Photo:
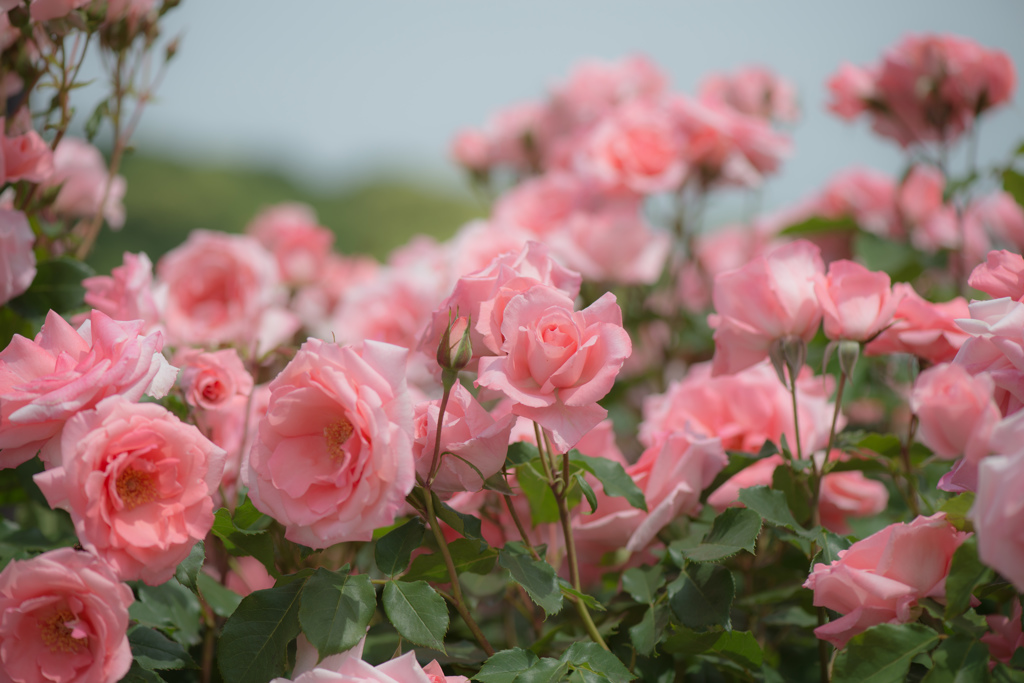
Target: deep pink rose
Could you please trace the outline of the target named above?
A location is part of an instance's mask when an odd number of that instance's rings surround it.
[[[60,187],[51,210],[60,218],[90,220],[100,211],[110,227],[116,230],[124,226],[125,210],[122,202],[126,189],[126,180],[120,175],[110,178],[106,163],[100,151],[87,141],[65,135],[61,140],[53,154],[53,173],[46,179],[45,188]]]
[[[974,505],[969,513],[978,537],[978,551],[980,559],[1008,579],[1020,591],[1024,591],[1024,496],[1020,495],[1024,487],[1024,455],[1018,447],[1014,453],[984,458],[978,466],[978,484]]]
[[[794,86],[764,67],[755,65],[742,68],[731,74],[712,74],[701,83],[699,90],[699,99],[706,101],[717,102],[728,106],[743,114],[778,122],[794,123],[799,119],[799,113]]]
[[[889,276],[882,271],[871,271],[854,261],[838,260],[829,264],[827,276],[817,275],[814,282],[814,290],[822,307],[825,335],[830,339],[845,339],[863,342],[871,338],[889,324],[899,302],[899,292],[893,293]]]
[[[275,256],[282,281],[294,285],[304,285],[319,279],[325,268],[334,240],[334,233],[319,224],[314,210],[307,205],[299,203],[283,203],[263,210],[246,226],[246,232],[254,237]]]
[[[3,167],[4,175],[7,182],[23,180],[35,183],[39,183],[47,179],[54,172],[54,156],[49,146],[34,129],[13,137],[1,136]],[[0,131],[4,121],[0,117]]]
[[[61,547],[26,560],[12,560],[0,574],[0,675],[4,680],[22,683],[117,683],[128,671],[132,662],[132,654],[126,633],[129,625],[128,608],[134,600],[131,589],[116,579],[108,565],[90,553]]]
[[[405,381],[406,349],[367,340],[360,351],[310,338],[271,384],[271,395],[267,413],[259,422],[259,437],[243,467],[242,479],[255,506],[287,527],[286,538],[319,549],[344,541],[369,540],[374,529],[391,524],[415,482],[415,466],[412,453],[412,409]]]
[[[99,275],[84,279],[82,283],[86,290],[84,298],[88,305],[106,314],[116,320],[141,320],[145,322],[147,331],[153,328],[159,323],[159,312],[154,298],[152,263],[147,255],[143,251],[136,255],[126,251],[123,256],[123,264],[112,269],[110,277]]]
[[[35,476],[36,482],[52,507],[68,509],[83,547],[105,560],[122,580],[141,580],[153,586],[169,580],[195,544],[204,538],[214,523],[212,495],[221,480],[225,453],[202,435],[196,427],[184,423],[163,407],[152,403],[135,403],[118,395],[101,401],[94,410],[79,413],[66,423],[61,440],[61,461],[54,467]]]
[[[6,209],[0,209],[0,305],[25,292],[34,280],[36,273],[36,260],[33,248],[35,241],[35,236],[24,213]]]
[[[477,384],[503,393],[514,401],[513,413],[533,420],[551,431],[558,448],[564,452],[570,448],[588,431],[604,419],[608,412],[596,403],[608,393],[623,362],[630,355],[631,342],[621,323],[621,310],[609,292],[583,311],[574,311],[573,301],[560,290],[544,285],[537,285],[511,298],[505,308],[501,331],[504,341],[500,350],[507,355],[481,358]]]
[[[918,418],[917,438],[940,457],[947,459],[959,458],[973,448],[987,449],[986,441],[982,436],[980,444],[976,443],[982,434],[979,427],[999,420],[1001,416],[993,398],[995,386],[991,377],[984,373],[972,376],[962,366],[955,364],[939,364],[921,372],[916,381],[909,402],[911,409]]]
[[[197,349],[184,349],[174,357],[175,364],[181,368],[179,383],[183,389],[186,402],[191,406],[207,410],[222,409],[235,395],[248,396],[253,388],[253,380],[235,349],[230,348],[208,353]]]
[[[814,294],[814,279],[825,271],[818,247],[802,239],[784,245],[767,254],[756,258],[741,268],[719,274],[715,279],[713,297],[716,313],[707,318],[714,329],[715,355],[713,361],[713,374],[733,373],[750,366],[767,357],[771,344],[778,339],[797,338],[810,341],[818,330],[822,315],[821,305]]]
[[[917,601],[927,597],[943,599],[945,595],[945,582],[955,550],[969,534],[958,531],[945,520],[945,513],[940,512],[928,517],[918,517],[909,524],[898,523],[891,525],[839,552],[837,560],[829,565],[817,563],[804,586],[814,591],[813,604],[837,611],[843,616],[815,629],[815,635],[839,648],[843,648],[849,639],[874,625],[884,623],[908,623],[917,619],[921,611]]]
[[[1008,297],[1017,301],[1024,299],[1024,256],[1004,250],[993,250],[988,253],[986,262],[977,266],[972,272],[967,283],[972,287],[988,294],[994,298]]]
[[[169,339],[176,344],[215,345],[223,343],[251,344],[258,341],[261,350],[269,350],[289,339],[297,331],[298,321],[280,307],[284,297],[273,256],[251,237],[195,229],[183,244],[164,255],[157,264],[162,309]]]
[[[909,353],[920,357],[932,363],[950,362],[969,335],[961,330],[955,321],[970,315],[966,301],[961,297],[942,303],[933,303],[921,298],[908,283],[898,283],[893,286],[893,294],[900,297],[894,316],[894,322],[877,337],[865,347],[865,355],[881,355],[893,353]]]
[[[992,378],[996,386],[994,398],[1003,416],[1018,412],[1024,405],[1024,304],[1007,298],[972,302],[969,306],[970,318],[958,320],[959,327],[970,336],[959,350],[953,362],[973,375],[986,371]]]
[[[439,466],[432,488],[440,492],[478,491],[482,488],[484,480],[501,471],[505,461],[511,431],[515,418],[511,413],[496,421],[461,383],[456,382],[452,389],[446,408],[441,436]],[[416,461],[416,472],[421,480],[426,481],[433,461],[440,401],[436,400],[418,404],[415,409],[413,426],[414,430],[413,454]]]
[[[91,408],[106,397],[119,394],[136,401],[144,394],[160,398],[173,386],[177,369],[169,365],[161,354],[163,339],[159,332],[142,337],[142,321],[118,322],[95,310],[77,331],[52,310],[34,342],[16,334],[8,347],[0,353],[0,444],[3,467],[14,467],[28,460],[46,445],[42,458],[55,464],[60,459],[58,435],[65,422],[77,413]]]

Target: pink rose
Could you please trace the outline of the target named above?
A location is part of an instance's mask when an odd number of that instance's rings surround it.
[[[223,471],[224,451],[210,442],[194,426],[184,423],[158,404],[134,403],[120,395],[103,400],[93,410],[81,412],[68,421],[61,436],[61,462],[34,478],[52,508],[68,509],[83,547],[105,560],[123,580],[141,580],[153,586],[169,580],[195,544],[207,535],[214,521],[212,495],[217,488]]]
[[[223,585],[240,596],[247,596],[255,591],[273,588],[276,582],[261,562],[252,556],[235,556],[230,559],[226,578]],[[203,571],[220,582],[222,578],[218,570],[212,567],[208,558],[207,563],[203,565]]]
[[[490,143],[486,135],[481,131],[473,129],[463,129],[457,133],[450,146],[450,156],[454,161],[467,169],[478,172],[487,170],[491,164],[490,151]]]
[[[899,302],[899,292],[893,293],[889,276],[883,272],[870,271],[854,261],[840,260],[829,264],[827,276],[817,275],[814,281],[814,290],[822,307],[825,335],[830,339],[845,339],[863,342],[871,338],[889,324]]]
[[[250,396],[235,394],[218,410],[204,412],[196,415],[196,421],[201,430],[218,446],[226,451],[224,472],[218,492],[214,498],[216,506],[225,506],[233,510],[237,497],[237,490],[241,470],[244,460],[258,436],[258,424],[266,413],[271,393],[267,384],[255,386]],[[223,500],[219,495],[223,490]]]
[[[1024,497],[1020,494],[1024,485],[1024,455],[1019,448],[1011,454],[988,457],[982,460],[978,468],[978,485],[974,505],[969,513],[978,537],[978,552],[981,560],[1004,576],[1020,591],[1024,591]]]
[[[186,401],[189,405],[206,410],[219,410],[236,395],[247,396],[252,392],[253,380],[235,349],[228,348],[213,352],[205,352],[195,349],[184,349],[175,356],[175,364],[181,367],[179,382],[183,389]]]
[[[54,156],[49,146],[34,129],[13,137],[0,136],[0,144],[2,148],[3,169],[6,182],[24,180],[34,183],[39,183],[47,179],[54,172]],[[0,117],[0,131],[4,120]]]
[[[896,187],[892,178],[885,174],[868,169],[853,168],[834,176],[813,201],[816,213],[824,217],[834,219],[846,216],[852,217],[863,230],[885,237],[897,237],[900,233],[899,222],[896,215]]]
[[[896,353],[910,353],[933,363],[950,362],[960,347],[969,336],[960,329],[955,320],[969,316],[968,303],[961,297],[942,303],[933,303],[921,298],[908,283],[897,283],[893,288],[893,297],[901,297],[894,314],[894,322],[865,347],[865,355],[869,356]]]
[[[335,238],[334,233],[319,225],[315,212],[308,205],[297,203],[284,203],[265,209],[252,220],[246,228],[246,232],[254,237],[276,257],[281,279],[288,284],[303,285],[317,280],[323,272]]]
[[[975,267],[968,280],[969,285],[995,298],[1007,297],[1017,301],[1024,299],[1024,256],[1004,250],[993,250],[988,253],[986,262]]]
[[[0,446],[3,467],[14,467],[28,460],[44,447],[43,460],[54,463],[60,460],[58,435],[67,420],[79,412],[92,408],[104,398],[117,394],[134,401],[146,394],[158,398],[166,395],[173,383],[178,370],[169,365],[161,354],[163,340],[159,333],[142,336],[142,321],[118,322],[95,310],[77,331],[52,310],[34,342],[16,334],[8,347],[0,353]]]
[[[872,71],[847,63],[843,63],[835,74],[828,80],[827,85],[832,97],[827,107],[842,118],[848,120],[853,120],[858,115],[868,110],[868,103],[874,94],[874,86],[875,75]]]
[[[445,676],[436,660],[424,667],[419,666],[415,652],[411,652],[373,667],[362,659],[364,641],[347,651],[320,659],[317,651],[304,636],[300,636],[297,642],[296,662],[293,672],[294,679],[275,678],[270,683],[470,683],[468,678],[461,676]]]
[[[90,553],[61,548],[24,560],[12,560],[0,574],[0,678],[25,683],[116,683],[127,673],[132,663],[132,654],[126,634],[129,624],[128,608],[134,600],[131,589],[117,579],[106,564]]]
[[[719,274],[715,279],[713,299],[717,313],[709,316],[709,324],[714,328],[715,350],[713,374],[733,373],[750,366],[767,357],[771,344],[778,339],[797,338],[810,341],[818,330],[822,314],[821,306],[814,294],[813,282],[824,270],[819,248],[804,240],[798,240],[777,248],[765,256],[759,256],[741,268]]]
[[[35,241],[35,236],[24,213],[6,209],[0,209],[0,305],[25,292],[30,286],[36,275],[36,260],[33,248]]]
[[[728,106],[743,114],[779,122],[794,123],[799,119],[799,113],[794,85],[779,77],[766,68],[759,66],[747,66],[732,74],[713,74],[704,80],[699,89],[699,98],[704,101],[717,102]]]
[[[959,350],[953,362],[973,375],[986,371],[992,378],[996,386],[994,398],[1003,416],[1018,412],[1024,405],[1024,304],[1007,298],[986,301],[976,301],[969,304],[970,318],[958,320],[959,326],[970,336]]]
[[[511,429],[516,418],[510,414],[496,421],[461,383],[456,382],[452,389],[446,408],[441,436],[439,466],[432,488],[440,492],[478,491],[483,485],[484,480],[499,472],[505,462]],[[417,474],[421,480],[426,481],[433,461],[440,399],[416,405],[413,425],[414,433],[413,452]]]
[[[503,393],[514,401],[513,413],[533,420],[551,431],[556,445],[563,452],[569,449],[588,431],[606,417],[607,412],[596,403],[608,393],[623,362],[630,355],[631,342],[621,323],[621,310],[609,292],[583,311],[574,311],[573,301],[558,289],[544,285],[537,285],[508,300],[500,332],[504,340],[501,349],[505,356],[481,358],[477,384]]]
[[[492,222],[503,227],[523,230],[541,239],[563,227],[573,214],[591,207],[599,199],[599,189],[595,183],[577,175],[564,172],[552,172],[525,180],[500,197],[494,208]]]
[[[289,339],[297,329],[299,322],[281,308],[284,292],[281,287],[274,258],[254,238],[195,229],[184,243],[164,255],[157,264],[164,321],[170,340],[177,344],[214,345],[225,343],[251,344],[258,339],[261,350],[269,350]]]
[[[991,377],[984,373],[972,376],[962,366],[955,364],[939,364],[921,372],[916,381],[909,402],[911,409],[918,418],[917,438],[940,457],[947,459],[959,458],[971,449],[977,447],[982,425],[998,421],[1001,416],[993,398],[995,386]],[[982,438],[981,449],[987,448],[987,443]]]
[[[120,175],[110,178],[106,162],[98,149],[84,140],[66,136],[58,144],[53,156],[54,173],[46,179],[45,189],[60,187],[52,208],[59,218],[91,219],[100,211],[111,228],[118,229],[124,225],[125,211],[122,203],[126,188],[126,180]]]
[[[291,304],[291,309],[297,314],[303,325],[314,336],[330,339],[331,331],[330,321],[349,290],[374,280],[380,268],[380,264],[372,257],[345,257],[330,252],[327,256],[323,271],[318,279],[300,288],[296,293]]]
[[[287,527],[286,538],[310,547],[322,548],[344,541],[369,540],[374,529],[391,524],[415,482],[415,465],[412,454],[412,409],[405,381],[406,349],[368,340],[360,350],[309,339],[270,385],[271,395],[267,413],[259,422],[259,436],[243,468],[242,479],[255,506]]]
[[[84,279],[82,283],[86,290],[84,297],[86,304],[116,320],[143,320],[146,324],[146,330],[152,330],[159,322],[159,312],[154,298],[152,264],[148,256],[143,252],[136,254],[125,252],[123,256],[123,264],[112,269],[110,276],[95,276]]]
[[[558,85],[552,93],[553,115],[557,118],[559,126],[568,129],[586,126],[593,123],[620,104],[634,100],[655,100],[666,91],[667,78],[650,60],[641,55],[634,55],[615,62],[588,60],[576,65],[564,83]]]
[[[990,631],[982,636],[980,640],[987,645],[992,659],[1009,665],[1016,650],[1024,645],[1024,632],[1022,632],[1022,608],[1019,600],[1011,600],[1011,615],[1007,617],[997,613],[984,616]],[[990,662],[990,667],[994,667],[994,662]]]
[[[66,16],[73,10],[82,7],[92,0],[33,0],[30,8],[32,19],[36,21],[46,21]]]
[[[945,595],[945,582],[955,550],[969,534],[958,531],[946,521],[945,514],[940,512],[928,517],[918,517],[909,524],[893,524],[839,552],[837,560],[828,565],[818,563],[803,586],[814,591],[813,604],[837,611],[843,616],[815,629],[815,635],[839,648],[843,648],[849,639],[874,625],[884,623],[908,623],[917,619],[921,611],[916,603],[926,597],[943,599]]]

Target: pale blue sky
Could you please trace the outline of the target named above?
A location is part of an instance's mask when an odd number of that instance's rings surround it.
[[[907,32],[955,32],[1008,52],[1019,70],[1024,70],[1024,3],[1013,0],[953,2],[946,0],[819,2],[734,0],[730,1],[480,0],[358,2],[338,0],[188,0],[168,18],[168,33],[185,32],[182,46],[160,93],[160,99],[146,114],[136,140],[138,148],[221,162],[240,162],[279,167],[308,181],[329,183],[384,167],[420,169],[438,183],[457,185],[460,178],[446,158],[448,140],[458,128],[482,123],[493,110],[517,100],[540,97],[551,83],[564,77],[575,62],[586,57],[615,58],[635,52],[645,52],[669,74],[674,88],[692,93],[704,74],[759,61],[795,82],[800,92],[805,117],[794,132],[795,153],[766,191],[766,206],[781,206],[808,194],[838,169],[857,163],[896,172],[900,157],[894,146],[876,140],[863,123],[850,126],[825,113],[825,81],[843,60],[869,64]],[[1024,139],[1024,98],[1019,87],[1014,104],[991,116],[981,132],[981,158],[993,160]]]

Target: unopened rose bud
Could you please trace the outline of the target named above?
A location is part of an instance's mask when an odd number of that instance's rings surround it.
[[[442,336],[437,352],[437,362],[443,370],[457,371],[467,366],[472,357],[472,346],[470,338],[470,320],[464,316],[457,316],[451,319]]]

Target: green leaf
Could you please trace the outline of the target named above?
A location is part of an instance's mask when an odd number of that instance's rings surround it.
[[[594,597],[586,593],[574,589],[568,581],[559,577],[559,583],[560,589],[563,595],[571,598],[575,598],[583,601],[587,607],[594,611],[600,612],[607,611],[607,608]]]
[[[662,647],[668,654],[677,654],[685,656],[701,654],[709,651],[721,636],[721,632],[698,632],[685,627],[676,630],[667,638]]]
[[[730,557],[743,549],[753,554],[756,541],[761,529],[762,521],[760,515],[753,510],[745,508],[728,508],[714,519],[712,528],[699,545],[693,548],[681,550],[682,555],[694,562],[710,562]]]
[[[166,683],[165,680],[153,671],[144,669],[137,661],[133,661],[131,667],[125,677],[121,679],[119,683]]]
[[[205,559],[205,549],[203,541],[198,541],[192,548],[189,555],[176,569],[175,576],[182,585],[188,588],[195,593],[197,589],[196,583],[198,574]]]
[[[728,463],[716,476],[712,482],[702,493],[700,502],[706,502],[708,496],[716,490],[729,479],[747,467],[755,463],[762,458],[778,453],[777,448],[769,441],[765,441],[761,450],[765,455],[760,454],[756,456],[746,452],[738,451],[727,451]]]
[[[422,520],[418,517],[413,517],[406,523],[388,533],[377,541],[375,547],[375,560],[378,568],[387,576],[393,576],[402,572],[408,567],[412,551],[421,545],[425,530]]]
[[[197,583],[198,593],[210,607],[216,615],[225,618],[230,617],[241,602],[242,596],[227,588],[205,572],[198,574]]]
[[[229,554],[237,556],[250,555],[260,561],[275,579],[282,576],[276,567],[273,540],[265,530],[257,529],[247,526],[239,526],[226,508],[221,508],[216,511],[212,531],[223,543],[225,548]],[[243,514],[244,521],[248,521],[248,516]]]
[[[630,594],[638,603],[653,603],[657,591],[665,582],[662,566],[655,566],[646,568],[630,568],[623,573],[622,580],[624,590]]]
[[[137,626],[128,631],[128,639],[134,659],[143,668],[150,671],[161,670],[170,670],[188,668],[197,668],[195,663],[181,644],[171,640],[158,631],[148,627]]]
[[[487,548],[481,552],[479,541],[462,538],[447,545],[458,575],[467,572],[487,575],[493,568],[499,552],[493,548]],[[413,561],[409,571],[400,578],[404,581],[422,580],[439,583],[451,583],[444,557],[439,553],[418,555]]]
[[[38,264],[36,276],[28,290],[7,303],[15,312],[26,318],[43,319],[51,309],[62,314],[75,311],[84,307],[84,288],[81,280],[96,274],[87,264],[70,257],[59,257]]]
[[[772,489],[782,492],[785,496],[790,510],[794,518],[798,523],[803,524],[810,519],[811,513],[810,505],[804,490],[798,483],[791,468],[783,466],[775,468],[772,479]]]
[[[540,456],[537,446],[527,442],[520,441],[512,444],[508,447],[506,461],[507,468],[514,468],[539,458]]]
[[[845,549],[850,548],[851,542],[846,538],[824,529],[820,529],[817,539],[817,543],[821,549],[814,557],[811,564],[812,568],[816,563],[831,564],[838,559],[838,552]]]
[[[660,637],[657,627],[657,621],[655,612],[655,608],[652,604],[645,612],[640,622],[629,628],[630,639],[634,647],[638,653],[644,656],[649,656],[654,650]]]
[[[741,489],[739,493],[739,501],[748,508],[758,513],[768,523],[789,529],[802,536],[810,536],[809,532],[797,523],[790,510],[785,493],[773,490],[766,486],[757,486],[749,488]]]
[[[949,638],[944,640],[932,655],[934,668],[922,679],[922,683],[986,683],[989,679],[989,650],[985,644],[969,636],[962,634],[954,634]]]
[[[353,647],[365,636],[369,624],[376,610],[376,593],[368,575],[348,575],[347,566],[337,573],[319,567],[302,588],[299,620],[302,631],[318,651],[321,658],[345,651]]]
[[[598,503],[594,491],[581,472],[576,472],[573,476],[574,480],[579,486],[590,507],[590,514],[596,512]]]
[[[627,683],[636,678],[616,656],[596,643],[589,641],[573,643],[563,655],[561,660],[568,663],[576,670],[585,670],[599,674],[600,678],[589,678],[585,680],[605,680],[614,683]]]
[[[856,448],[870,450],[887,457],[895,457],[900,454],[902,445],[899,437],[889,434],[868,433],[861,438],[856,444]]]
[[[960,494],[952,498],[945,501],[940,508],[940,511],[945,512],[947,521],[959,530],[972,530],[967,515],[974,502],[975,497],[975,493],[969,491]]]
[[[1012,169],[1007,169],[1002,173],[1003,185],[1003,189],[1012,196],[1020,205],[1024,206],[1024,175]]]
[[[512,579],[526,590],[532,600],[544,610],[547,615],[552,615],[560,611],[563,605],[563,599],[555,571],[547,562],[533,560],[528,555],[511,551],[506,547],[499,552],[499,564],[510,572]]]
[[[691,629],[701,629],[719,625],[731,629],[730,611],[735,592],[734,580],[730,571],[721,565],[711,564],[696,564],[688,566],[668,588],[670,597],[670,606],[681,624]]]
[[[449,623],[448,609],[444,599],[425,581],[408,582],[388,581],[385,585],[383,596],[383,605],[388,618],[401,636],[415,644],[445,652],[444,639]]]
[[[903,683],[910,668],[911,662],[916,655],[928,651],[940,641],[939,634],[922,624],[911,623],[902,625],[882,624],[874,626],[852,638],[844,649],[839,652],[835,660],[832,679],[832,683]]]
[[[714,643],[713,650],[738,664],[748,670],[758,670],[764,662],[764,654],[754,635],[748,631],[725,631]]]
[[[532,651],[515,648],[496,653],[487,660],[473,679],[485,683],[555,683],[561,680],[568,668],[568,664],[560,661],[548,658],[538,658]]]
[[[434,509],[439,519],[464,537],[473,540],[480,541],[482,545],[486,545],[481,528],[481,520],[475,516],[458,512],[438,499],[436,493],[431,493],[434,497]]]
[[[857,230],[857,225],[852,218],[846,217],[834,219],[819,217],[813,217],[781,230],[781,234],[789,236],[797,236],[818,235],[841,232],[853,232]]]
[[[987,581],[992,576],[992,570],[980,562],[977,551],[977,536],[970,536],[958,547],[953,556],[945,585],[946,595],[945,619],[951,619],[965,611],[969,608],[972,592],[977,586]]]
[[[540,524],[559,522],[558,504],[544,473],[540,458],[521,465],[516,470],[516,480],[523,493],[526,497],[530,507],[532,523],[534,527]]]
[[[199,643],[200,604],[196,596],[173,578],[160,586],[137,585],[136,589],[138,598],[129,608],[130,617],[145,626],[149,626],[164,631],[176,641],[184,645],[194,645]]]
[[[647,505],[642,492],[620,463],[614,461],[607,458],[586,456],[572,449],[568,454],[570,462],[576,463],[595,476],[601,483],[605,494],[615,497],[623,497],[632,507],[647,511]]]
[[[256,591],[245,597],[224,626],[218,644],[218,665],[225,683],[263,683],[284,674],[286,670],[288,645],[301,632],[299,618],[300,596],[308,575],[268,589]]]

